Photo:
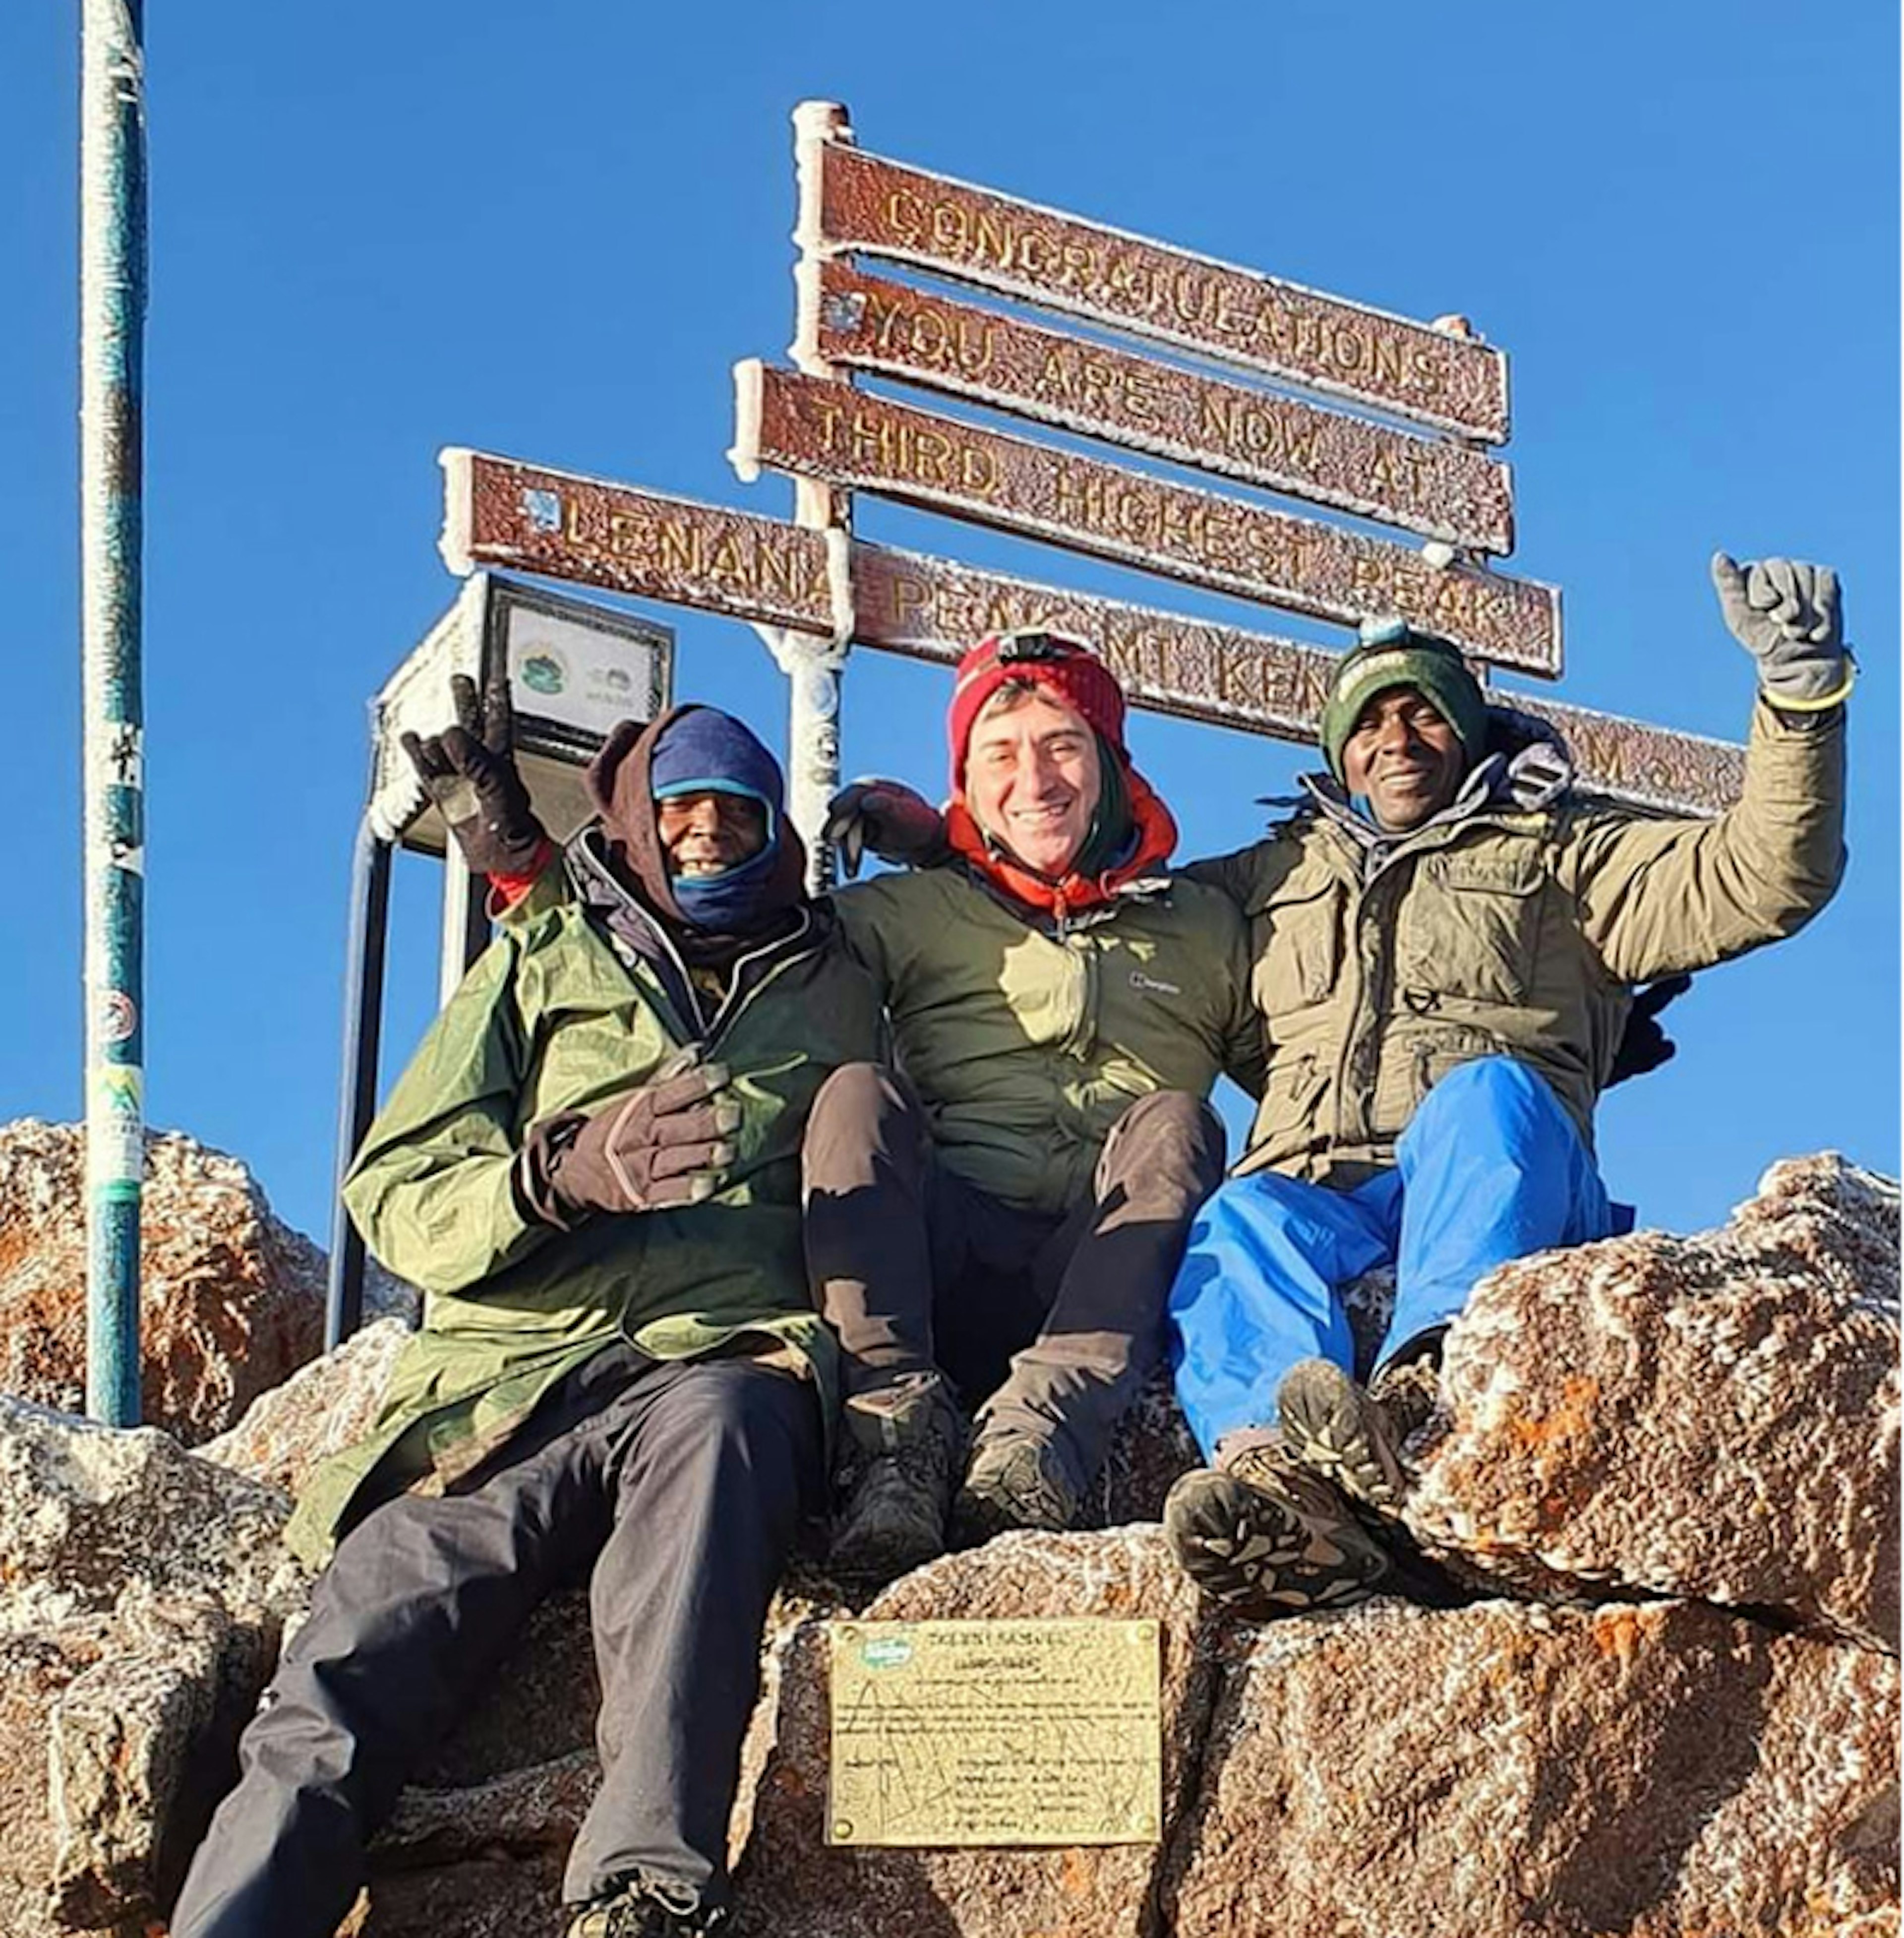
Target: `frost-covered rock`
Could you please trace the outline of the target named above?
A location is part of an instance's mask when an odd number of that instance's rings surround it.
[[[384,1317],[363,1327],[337,1349],[301,1368],[281,1385],[259,1396],[235,1426],[196,1449],[201,1457],[295,1494],[320,1462],[368,1435],[379,1411],[391,1368],[411,1332],[400,1319]]]
[[[242,1162],[173,1132],[150,1132],[147,1136],[141,1249],[141,1373],[143,1419],[192,1445],[229,1428],[251,1402],[318,1352],[323,1332],[325,1255],[272,1215],[262,1190]],[[84,1130],[28,1118],[0,1127],[0,1390],[66,1411],[83,1411],[86,1375],[87,1251]],[[366,1304],[374,1313],[414,1309],[414,1294],[378,1273],[366,1287]]]
[[[0,1397],[0,1769],[7,1835],[0,1838],[0,1932],[12,1938],[148,1915],[162,1902],[210,1809],[217,1769],[269,1672],[283,1621],[304,1604],[305,1579],[278,1539],[290,1505],[285,1495],[193,1457],[156,1429],[116,1432],[10,1398]]]
[[[1767,1630],[1708,1607],[1666,1602],[1569,1611],[1497,1601],[1435,1612],[1385,1599],[1346,1615],[1274,1624],[1247,1644],[1225,1678],[1211,1716],[1198,1799],[1177,1824],[1163,1925],[1176,1938],[1237,1938],[1240,1933],[1447,1934],[1492,1938],[1620,1933],[1629,1938],[1708,1938],[1708,1934],[1829,1934],[1896,1927],[1898,1666],[1885,1656]]]
[[[1899,1639],[1899,1417],[1898,1199],[1896,1187],[1829,1156],[1780,1163],[1724,1229],[1687,1239],[1650,1232],[1517,1262],[1486,1279],[1448,1335],[1442,1375],[1443,1413],[1411,1447],[1420,1471],[1405,1517],[1419,1539],[1507,1584],[1554,1596],[1643,1592],[1778,1611],[1896,1653]]]

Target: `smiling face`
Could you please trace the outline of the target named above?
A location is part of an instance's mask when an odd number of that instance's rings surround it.
[[[1082,715],[1044,690],[1007,685],[987,703],[973,724],[967,751],[965,789],[968,806],[981,826],[1033,870],[1053,878],[1064,874],[1083,846],[1101,796],[1102,779],[1097,737]]]
[[[1466,753],[1453,726],[1419,689],[1397,686],[1378,693],[1361,709],[1342,749],[1343,779],[1350,794],[1366,797],[1377,825],[1386,831],[1402,832],[1418,826],[1453,800],[1467,767]]]
[[[658,834],[670,875],[688,879],[715,876],[736,867],[762,851],[767,839],[767,811],[761,802],[750,797],[721,791],[708,791],[660,797],[654,803]]]

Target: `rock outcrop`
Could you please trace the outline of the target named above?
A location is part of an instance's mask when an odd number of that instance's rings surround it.
[[[776,1603],[730,1844],[747,1927],[788,1938],[1080,1938],[1624,1933],[1627,1938],[1871,1938],[1897,1925],[1896,1195],[1889,1187],[1830,1159],[1778,1165],[1724,1231],[1683,1241],[1648,1235],[1510,1265],[1488,1280],[1448,1338],[1443,1408],[1410,1449],[1420,1479],[1408,1518],[1480,1591],[1465,1605],[1426,1608],[1395,1599],[1256,1628],[1222,1619],[1188,1590],[1146,1515],[1193,1450],[1162,1383],[1136,1408],[1093,1506],[1106,1531],[1006,1539],[918,1570],[857,1611],[871,1619],[1108,1614],[1155,1621],[1162,1647],[1165,1833],[1158,1843],[1093,1848],[868,1851],[824,1843],[828,1699],[824,1620],[852,1610],[824,1580],[799,1576]],[[117,1435],[13,1403],[0,1416],[0,1938],[145,1930],[168,1900],[276,1640],[308,1590],[278,1542],[288,1486],[368,1421],[402,1332],[376,1326],[271,1395],[199,1457],[151,1432]],[[562,1854],[599,1781],[591,1736],[597,1690],[583,1595],[542,1610],[484,1703],[421,1766],[373,1850],[370,1887],[345,1928],[355,1938],[559,1937]]]
[[[1517,1262],[1484,1280],[1447,1338],[1441,1413],[1410,1447],[1420,1475],[1405,1516],[1418,1540],[1505,1586],[1556,1598],[1620,1593],[1686,1596],[1779,1615],[1896,1653],[1899,1645],[1899,1207],[1896,1187],[1829,1156],[1776,1165],[1723,1229],[1685,1240],[1651,1232]]]
[[[191,1446],[230,1428],[251,1402],[319,1352],[323,1332],[325,1259],[320,1250],[273,1216],[261,1189],[242,1162],[173,1132],[149,1132],[141,1223],[141,1352],[142,1417]],[[87,1250],[83,1129],[28,1119],[0,1126],[0,1391],[70,1412],[84,1409],[86,1376]],[[372,1311],[401,1313],[415,1297],[380,1273],[366,1291]]]
[[[176,1880],[223,1777],[220,1768],[273,1660],[283,1621],[303,1603],[305,1581],[279,1542],[289,1497],[190,1455],[162,1432],[113,1432],[17,1400],[0,1398],[0,1781],[7,1835],[0,1839],[0,1933],[14,1935],[103,1926],[151,1907]]]
[[[1652,1938],[1711,1933],[1828,1933],[1896,1908],[1898,1666],[1881,1655],[1769,1633],[1750,1622],[1681,1602],[1565,1611],[1499,1601],[1434,1612],[1384,1600],[1345,1615],[1271,1625],[1240,1644],[1210,1718],[1197,1802],[1176,1824],[1164,1924],[1175,1938],[1231,1938],[1254,1933],[1456,1933],[1470,1938],[1613,1933]]]

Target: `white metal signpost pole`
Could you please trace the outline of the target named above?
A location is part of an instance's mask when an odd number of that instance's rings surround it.
[[[818,893],[832,883],[833,857],[821,835],[828,802],[839,785],[840,716],[843,669],[854,634],[849,494],[824,478],[803,478],[796,481],[797,524],[824,534],[832,628],[827,637],[757,623],[755,630],[790,681],[788,813],[807,847],[809,891]],[[794,238],[801,251],[795,270],[797,287],[817,278],[821,269],[818,158],[829,141],[852,140],[844,110],[832,103],[801,103],[794,114],[800,211]],[[818,379],[837,381],[840,374],[821,356],[817,343],[803,332],[791,348],[800,369]]]
[[[146,223],[141,0],[84,0],[82,28],[81,363],[82,627],[84,696],[86,1139],[88,1244],[87,1402],[89,1414],[111,1426],[136,1426],[140,1418],[139,1279],[144,1131],[143,936],[144,803],[141,652],[142,457],[141,421]]]

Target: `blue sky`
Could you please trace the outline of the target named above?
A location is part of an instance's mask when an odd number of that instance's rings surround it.
[[[366,701],[454,594],[437,557],[439,446],[461,443],[784,516],[790,484],[739,485],[727,466],[733,360],[781,355],[792,331],[791,109],[809,96],[844,101],[867,148],[1412,316],[1462,311],[1511,356],[1520,570],[1564,586],[1570,663],[1561,697],[1720,737],[1743,734],[1751,673],[1719,622],[1705,579],[1709,551],[1786,551],[1836,563],[1866,670],[1855,708],[1851,872],[1836,903],[1799,940],[1708,976],[1672,1013],[1679,1059],[1602,1107],[1604,1169],[1645,1222],[1690,1229],[1718,1220],[1775,1156],[1832,1146],[1895,1174],[1898,1146],[1897,48],[1890,10],[1863,3],[1415,6],[1253,5],[1172,14],[1122,2],[898,11],[426,0],[297,10],[210,1],[148,10],[153,280],[146,399],[149,1116],[246,1157],[285,1217],[327,1232],[350,846],[363,788]],[[76,451],[77,8],[26,3],[0,13],[0,576],[11,744],[0,775],[13,912],[0,961],[0,1116],[77,1117],[82,1077]],[[1134,745],[1196,854],[1240,844],[1302,761],[1295,750],[1140,715]],[[940,785],[943,673],[861,654],[848,677],[844,765]],[[1327,640],[1319,630],[862,500],[864,533],[1087,588]],[[784,743],[785,685],[745,628],[665,612],[680,628],[678,691],[735,708]],[[401,867],[387,1043],[407,1054],[432,1001],[433,868]]]

